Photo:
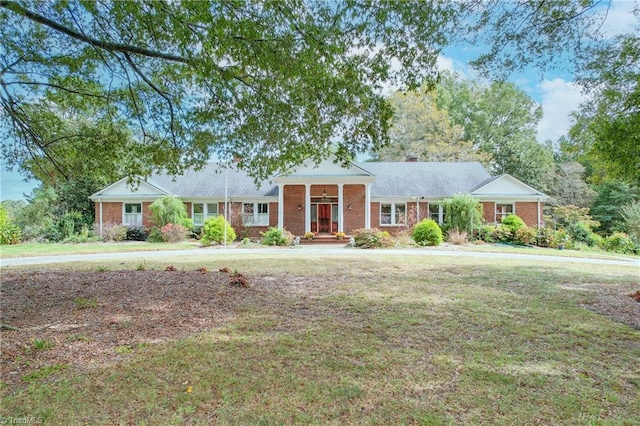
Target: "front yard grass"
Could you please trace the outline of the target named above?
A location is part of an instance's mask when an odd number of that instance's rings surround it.
[[[158,343],[139,341],[127,331],[159,309],[141,303],[123,328],[129,350],[117,352],[122,343],[113,343],[113,357],[75,365],[69,358],[38,367],[36,359],[47,351],[17,353],[27,370],[21,383],[7,380],[12,373],[3,368],[1,418],[35,418],[50,424],[591,424],[635,424],[640,418],[640,331],[588,309],[596,304],[599,290],[624,297],[638,289],[637,267],[561,264],[545,265],[527,260],[460,259],[376,254],[368,256],[299,255],[293,252],[288,257],[265,254],[230,254],[213,258],[201,254],[187,259],[153,259],[144,271],[135,271],[135,262],[102,262],[107,270],[125,269],[138,274],[129,286],[158,286],[158,275],[169,263],[178,270],[166,273],[166,292],[179,275],[203,266],[213,275],[223,266],[247,275],[251,288],[212,286],[210,302],[193,299],[194,306],[230,303],[232,315],[219,319],[219,324],[188,336]],[[176,322],[206,320],[201,310],[172,309],[170,297],[163,312]],[[74,329],[69,336],[83,335],[87,341],[60,337],[56,350],[65,345],[92,345],[100,336]],[[108,315],[109,305],[81,310],[82,315]],[[108,272],[93,272],[97,283],[108,280]],[[60,290],[77,291],[76,285],[62,283]],[[2,340],[9,339],[21,332],[3,331]],[[30,324],[33,339],[43,324]],[[2,281],[3,301],[11,289]],[[56,303],[38,307],[55,312]],[[181,296],[189,300],[188,286]]]
[[[4,245],[0,246],[0,257],[5,258],[44,256],[68,255],[75,254],[87,254],[121,252],[148,251],[194,249],[198,247],[199,243],[195,242],[173,243],[154,243],[126,241],[128,242],[108,243],[101,242],[81,243],[25,243],[13,245]]]

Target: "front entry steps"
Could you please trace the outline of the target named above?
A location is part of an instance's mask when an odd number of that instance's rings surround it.
[[[313,239],[309,239],[302,237],[300,239],[300,245],[322,245],[326,244],[347,245],[350,240],[350,236],[345,236],[342,240],[338,239],[335,235],[327,234],[319,234],[315,236],[314,235]]]

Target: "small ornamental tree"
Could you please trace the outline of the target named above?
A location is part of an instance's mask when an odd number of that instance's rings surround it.
[[[424,219],[415,226],[413,233],[413,238],[416,244],[424,246],[436,246],[442,243],[443,239],[442,231],[438,224],[433,219]]]
[[[188,229],[193,229],[193,222],[188,216],[186,208],[183,202],[177,197],[167,195],[154,201],[150,206],[151,216],[154,227],[161,228],[170,223],[181,225]]]
[[[470,237],[481,228],[483,219],[482,206],[478,200],[467,195],[458,195],[444,200],[443,205],[444,205],[445,221],[443,228],[447,231],[452,230],[456,230],[459,232],[466,231]]]
[[[206,220],[203,227],[203,234],[201,240],[200,240],[203,245],[209,245],[213,243],[222,244],[225,242],[225,226],[226,228],[226,243],[228,244],[234,241],[236,237],[236,234],[229,222],[227,222],[223,216],[214,216],[216,217],[211,217]]]

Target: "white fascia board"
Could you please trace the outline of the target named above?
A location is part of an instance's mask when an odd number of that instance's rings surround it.
[[[352,184],[364,184],[371,183],[377,179],[373,176],[328,176],[323,176],[288,177],[280,177],[274,178],[274,182],[278,185],[300,185],[304,184],[321,185]]]

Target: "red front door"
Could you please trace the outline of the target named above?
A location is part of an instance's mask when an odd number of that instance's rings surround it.
[[[318,204],[318,232],[323,233],[331,233],[331,204]]]

